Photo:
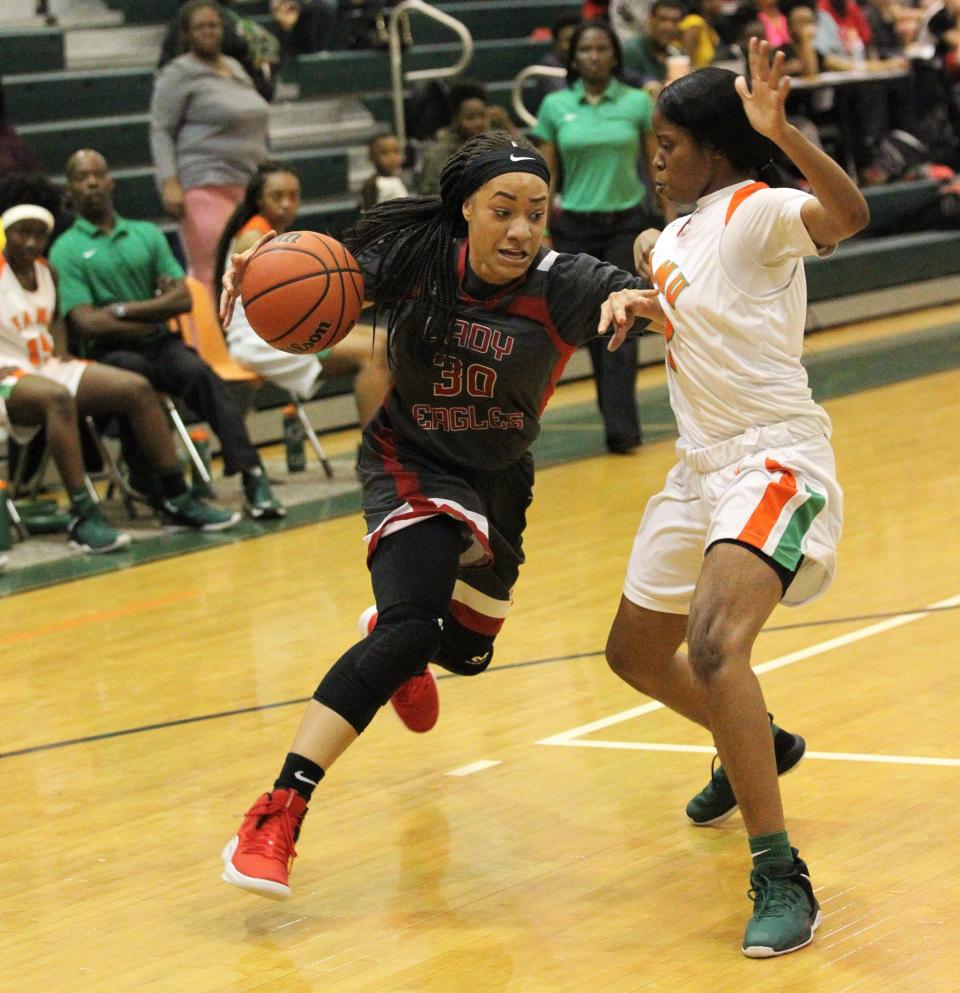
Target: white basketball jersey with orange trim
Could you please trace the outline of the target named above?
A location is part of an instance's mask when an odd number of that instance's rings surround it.
[[[670,223],[659,238],[651,255],[651,269],[661,305],[668,319],[666,357],[671,405],[678,421],[681,443],[699,449],[739,435],[751,428],[800,418],[821,422],[828,437],[831,427],[827,414],[813,399],[801,358],[806,312],[806,283],[802,256],[819,253],[799,215],[808,195],[797,190],[771,189],[762,183],[745,182],[719,190],[700,199],[694,213]]]
[[[24,369],[39,368],[52,354],[54,342],[48,328],[54,316],[55,298],[55,287],[49,267],[45,261],[39,259],[34,266],[38,288],[34,291],[25,290],[4,258],[0,255],[0,366],[13,366]]]

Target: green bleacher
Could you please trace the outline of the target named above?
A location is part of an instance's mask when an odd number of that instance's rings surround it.
[[[894,287],[914,285],[934,278],[954,276],[960,273],[960,230],[954,231],[934,231],[870,238],[862,238],[843,243],[834,255],[825,259],[813,258],[806,260],[808,298],[811,303]]]
[[[56,28],[42,28],[44,29],[10,30],[0,32],[0,70],[5,76],[9,74],[42,72],[62,69],[65,64],[65,46],[63,32]]]
[[[56,122],[146,113],[149,108],[153,85],[154,71],[150,68],[119,68],[115,69],[44,72],[4,75],[3,79],[9,117],[17,124],[18,130],[39,122]],[[149,162],[149,149],[144,147],[144,160]]]

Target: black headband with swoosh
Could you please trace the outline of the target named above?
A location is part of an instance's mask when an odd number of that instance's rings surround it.
[[[508,173],[525,172],[539,176],[549,185],[550,173],[545,160],[537,151],[514,144],[479,156],[467,164],[458,185],[458,202],[456,207],[459,212],[460,203],[486,183],[497,176]]]

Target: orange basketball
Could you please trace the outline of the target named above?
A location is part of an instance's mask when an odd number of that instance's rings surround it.
[[[348,249],[332,237],[308,231],[291,231],[267,243],[255,253],[248,263],[241,280],[240,293],[247,319],[258,335],[273,347],[293,354],[314,353],[332,346],[344,338],[359,317],[364,297],[364,280],[358,264]]]

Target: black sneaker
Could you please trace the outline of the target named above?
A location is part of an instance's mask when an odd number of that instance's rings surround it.
[[[240,513],[213,507],[195,495],[190,489],[176,497],[166,499],[161,503],[160,513],[164,528],[169,531],[181,531],[196,530],[204,532],[215,532],[227,529],[238,523],[242,517]]]
[[[736,811],[738,805],[727,775],[714,756],[710,782],[687,803],[686,814],[690,821],[697,826],[710,826],[724,821]],[[806,745],[803,738],[777,727],[770,716],[778,775],[784,775],[797,765],[805,753]]]
[[[277,519],[286,516],[286,510],[273,495],[266,474],[262,472],[256,473],[244,472],[243,477],[243,487],[245,498],[245,508],[250,517],[254,519]]]

